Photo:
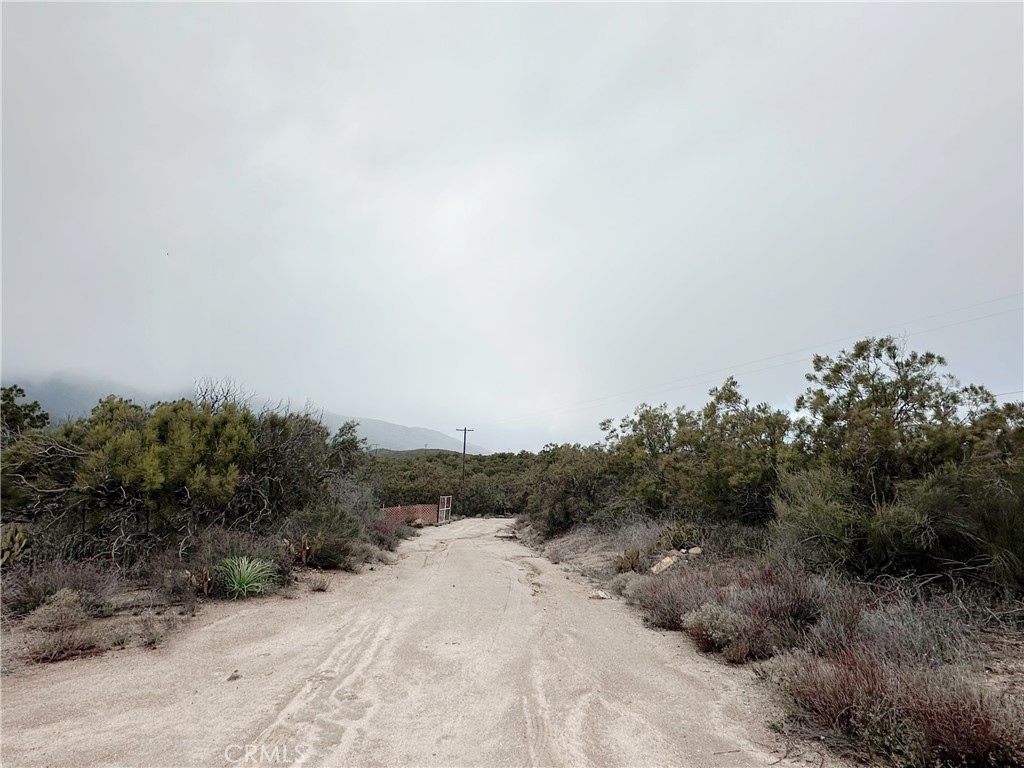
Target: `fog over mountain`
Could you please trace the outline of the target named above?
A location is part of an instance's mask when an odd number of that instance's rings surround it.
[[[146,391],[110,380],[78,374],[64,373],[44,378],[3,379],[3,386],[17,384],[24,389],[31,400],[38,400],[45,411],[50,414],[52,423],[60,423],[66,420],[86,416],[101,398],[114,394],[143,405],[193,396],[194,387],[182,387],[160,391]],[[344,416],[323,410],[310,402],[309,406],[333,432],[348,420],[359,422],[358,434],[366,440],[368,449],[410,450],[427,448],[448,450],[461,452],[463,447],[461,436],[456,438],[433,429],[400,425],[365,417]],[[256,409],[264,406],[302,409],[307,405],[265,399],[254,395],[249,404]],[[487,454],[489,450],[469,442],[466,451],[473,454]]]
[[[4,5],[2,32],[3,367],[5,381],[76,370],[159,394],[202,377],[231,378],[262,394],[400,424],[427,424],[458,442],[458,426],[491,450],[540,449],[546,442],[594,442],[600,419],[628,414],[641,401],[696,407],[730,374],[752,400],[792,409],[814,353],[833,354],[869,333],[905,336],[908,347],[944,354],[956,376],[1010,398],[1024,390],[1024,64],[1022,5],[953,3],[743,4],[14,4]]]

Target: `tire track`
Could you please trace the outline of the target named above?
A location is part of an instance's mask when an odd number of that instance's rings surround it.
[[[391,617],[362,613],[348,632],[273,719],[250,743],[258,748],[266,747],[271,754],[275,748],[303,748],[292,763],[297,765],[321,757],[325,749],[351,743],[355,737],[355,725],[371,716],[374,708],[374,697],[360,690],[365,673],[375,662],[394,624]]]

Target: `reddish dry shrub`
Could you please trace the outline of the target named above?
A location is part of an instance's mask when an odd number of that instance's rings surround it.
[[[389,519],[382,518],[371,521],[367,526],[367,534],[371,542],[377,546],[390,551],[394,551],[404,536],[405,524]]]
[[[631,593],[651,624],[664,628],[687,631],[706,650],[730,650],[727,655],[731,661],[741,662],[751,658],[766,658],[779,650],[801,646],[809,627],[825,612],[829,584],[825,579],[796,569],[743,560],[716,564],[711,568],[677,567],[646,580]],[[722,641],[727,636],[743,642]]]
[[[1024,759],[1024,708],[1019,700],[1004,698],[986,690],[953,667],[942,670],[901,666],[890,662],[874,650],[863,646],[846,649],[827,659],[800,652],[790,653],[762,667],[759,673],[776,686],[795,722],[809,733],[824,733],[862,755],[884,753],[898,766],[950,765],[962,766],[1014,765]]]
[[[898,699],[903,715],[918,728],[930,753],[949,764],[976,766],[999,764],[1012,764],[1011,757],[1019,764],[1024,760],[1024,707],[1019,699],[1002,698],[946,668],[940,672],[920,670],[902,672]]]

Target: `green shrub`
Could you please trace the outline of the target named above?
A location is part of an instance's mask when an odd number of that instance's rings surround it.
[[[322,501],[306,507],[292,515],[286,523],[284,533],[295,557],[307,565],[325,568],[353,568],[357,564],[353,562],[353,547],[361,535],[359,521],[335,501]]]
[[[639,572],[643,569],[641,567],[640,552],[638,548],[634,547],[625,549],[623,555],[616,557],[614,564],[615,572],[619,574],[630,571]]]
[[[770,525],[770,552],[781,561],[794,564],[802,563],[814,568],[848,564],[853,559],[858,515],[848,479],[837,471],[825,466],[797,473],[781,473],[779,487],[774,497],[775,520]]]
[[[739,662],[746,660],[748,653],[746,648],[737,647],[749,633],[751,628],[750,618],[716,603],[706,603],[699,608],[686,614],[681,621],[682,628],[696,643],[699,649],[706,652],[715,651],[727,652],[726,656],[732,661]]]
[[[921,480],[904,484],[901,489],[905,504],[922,523],[920,534],[929,559],[920,570],[938,571],[955,567],[962,572],[974,570],[991,579],[1016,589],[1024,589],[1024,468],[1019,461],[1001,461],[975,454],[966,464],[945,466]]]
[[[227,558],[216,567],[216,575],[218,591],[231,598],[244,598],[254,594],[260,594],[266,591],[274,582],[276,574],[276,567],[269,561],[242,556]]]
[[[211,526],[200,532],[193,543],[187,548],[182,559],[184,567],[194,573],[200,573],[204,570],[212,574],[217,565],[227,558],[248,557],[273,563],[278,574],[285,578],[289,574],[293,561],[287,546],[282,538],[262,535],[242,530],[234,530]]]
[[[661,533],[655,543],[656,551],[680,550],[684,551],[691,547],[703,545],[703,533],[697,526],[687,522],[676,522]]]
[[[255,534],[251,532],[210,527],[201,531],[181,554],[173,552],[157,552],[133,568],[134,577],[146,583],[149,587],[173,601],[182,603],[187,609],[194,606],[197,597],[209,597],[219,589],[217,566],[229,559],[243,557],[274,563],[276,581],[286,580],[292,567],[292,558],[284,539]]]
[[[4,526],[0,532],[0,567],[12,565],[20,560],[29,550],[30,542],[25,527],[17,523],[12,523]]]
[[[959,466],[947,465],[922,478],[898,483],[894,500],[865,502],[856,499],[850,478],[824,465],[798,473],[783,473],[774,499],[776,518],[770,527],[770,551],[776,559],[819,569],[834,567],[867,576],[954,572],[982,577],[1017,589],[1024,585],[1024,471],[1012,463],[995,464],[978,459]]]

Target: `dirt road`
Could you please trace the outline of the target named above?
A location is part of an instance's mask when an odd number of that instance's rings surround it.
[[[495,538],[507,520],[467,520],[429,530],[402,545],[400,563],[360,575],[336,574],[330,592],[207,606],[186,628],[157,650],[132,649],[94,658],[32,668],[2,681],[2,758],[4,766],[220,766],[297,764],[328,766],[767,766],[780,758],[746,671],[728,669],[695,653],[682,636],[646,630],[634,613],[620,601],[587,599],[593,589],[516,542]]]

